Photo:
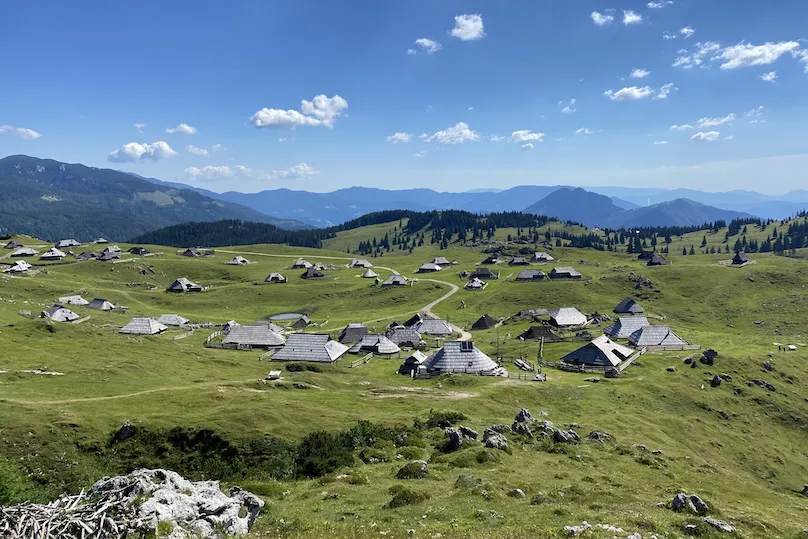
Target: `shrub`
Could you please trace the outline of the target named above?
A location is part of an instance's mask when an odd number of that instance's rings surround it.
[[[296,474],[305,477],[318,477],[332,472],[341,467],[352,465],[354,461],[353,448],[347,444],[344,435],[333,435],[324,431],[315,431],[306,436],[299,444],[295,461]]]
[[[296,363],[290,363],[285,365],[285,367],[288,372],[302,372],[304,369],[303,365]]]
[[[412,489],[409,488],[403,485],[393,485],[388,492],[393,498],[383,506],[389,509],[417,504],[429,499],[428,493]]]
[[[352,485],[366,485],[370,483],[369,479],[366,475],[359,473],[353,473],[347,478],[347,482]]]
[[[416,460],[420,459],[423,455],[423,451],[420,447],[406,446],[398,449],[398,453],[406,460]]]
[[[452,426],[461,421],[468,419],[463,413],[449,411],[437,412],[431,409],[425,422],[419,419],[415,419],[414,423],[414,427],[421,430],[431,428],[444,428]]]

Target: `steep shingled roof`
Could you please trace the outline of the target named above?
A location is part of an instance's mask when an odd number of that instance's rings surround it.
[[[261,325],[236,325],[230,329],[223,341],[224,344],[249,345],[255,347],[277,347],[282,346],[286,343],[286,339],[280,334],[272,330],[269,326]]]
[[[576,326],[585,324],[587,320],[586,316],[577,309],[570,307],[565,307],[553,311],[550,313],[551,321],[558,326]]]
[[[637,330],[649,325],[648,319],[644,316],[631,316],[627,317],[620,317],[611,325],[604,329],[604,334],[605,334],[613,338],[628,338]]]
[[[617,304],[613,310],[614,313],[621,314],[640,314],[644,312],[644,309],[633,299],[627,297]]]
[[[632,333],[629,337],[629,342],[633,345],[638,347],[647,346],[682,346],[688,343],[673,332],[669,326],[645,326]]]
[[[450,341],[444,343],[443,347],[430,357],[426,362],[427,369],[431,371],[478,374],[485,373],[498,373],[501,369],[498,364],[468,341]]]
[[[288,336],[286,345],[273,355],[272,360],[285,361],[293,361],[327,363],[333,363],[348,351],[348,347],[336,341],[330,340],[329,334],[293,333]]]
[[[169,328],[165,325],[152,318],[140,317],[135,317],[127,324],[120,329],[119,333],[123,334],[142,335],[153,335],[161,333]]]
[[[618,365],[632,355],[635,351],[612,341],[605,335],[597,338],[580,348],[566,355],[561,358],[562,362],[578,365],[582,365],[604,367],[613,367]]]

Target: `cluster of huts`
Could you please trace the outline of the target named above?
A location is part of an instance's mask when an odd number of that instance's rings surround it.
[[[75,255],[69,248],[81,247],[81,243],[73,239],[64,239],[57,242],[41,254],[33,248],[26,246],[15,240],[9,241],[3,248],[14,250],[8,257],[15,258],[31,257],[39,255],[39,261],[61,261],[70,256],[79,261],[94,260],[105,262],[120,260],[121,250],[117,245],[110,245],[100,251],[87,250]],[[32,265],[21,259],[3,271],[7,273],[25,273],[31,270]],[[127,250],[131,254],[141,256],[149,254],[147,249],[135,246]],[[90,243],[97,244],[108,244],[106,239],[100,238]]]

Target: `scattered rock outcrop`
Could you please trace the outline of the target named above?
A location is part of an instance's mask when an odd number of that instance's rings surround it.
[[[488,448],[508,451],[509,448],[507,438],[501,433],[496,431],[492,429],[486,429],[483,434],[483,444]]]
[[[711,517],[705,517],[704,520],[705,523],[719,530],[723,531],[727,533],[733,533],[735,530],[735,528],[726,522],[722,520],[715,519]]]
[[[676,511],[685,511],[700,515],[705,515],[709,509],[706,503],[697,495],[690,495],[683,493],[678,493],[673,499],[670,506]]]
[[[48,521],[52,536],[67,539],[86,537],[105,539],[155,534],[159,525],[164,528],[162,536],[168,539],[203,538],[221,538],[248,534],[265,503],[255,495],[236,487],[231,488],[228,494],[222,492],[217,481],[190,482],[173,471],[141,469],[128,475],[101,479],[87,491],[75,496],[65,496],[47,505],[28,504],[5,508],[0,516],[0,536],[23,539],[36,536],[35,530]]]

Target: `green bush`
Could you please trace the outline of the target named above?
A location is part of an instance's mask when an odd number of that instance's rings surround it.
[[[359,473],[353,473],[347,478],[347,482],[352,485],[366,485],[370,483],[369,479],[366,475]]]
[[[354,463],[353,448],[347,444],[345,436],[340,434],[334,435],[324,431],[315,431],[306,436],[299,444],[295,461],[296,475],[306,477],[319,477],[332,472],[344,466],[349,466]]]
[[[32,485],[25,473],[12,463],[4,459],[0,459],[0,506],[11,505],[24,502],[28,499]]]
[[[407,446],[398,449],[398,453],[402,456],[403,459],[410,460],[417,460],[422,458],[423,454],[423,449],[419,447]]]
[[[418,418],[414,419],[414,425],[416,429],[422,430],[432,428],[444,428],[452,426],[461,421],[468,419],[463,413],[449,411],[437,412],[431,409],[425,421]]]
[[[429,493],[411,489],[403,485],[395,485],[389,488],[389,493],[393,498],[383,506],[390,509],[421,503],[429,498]]]

